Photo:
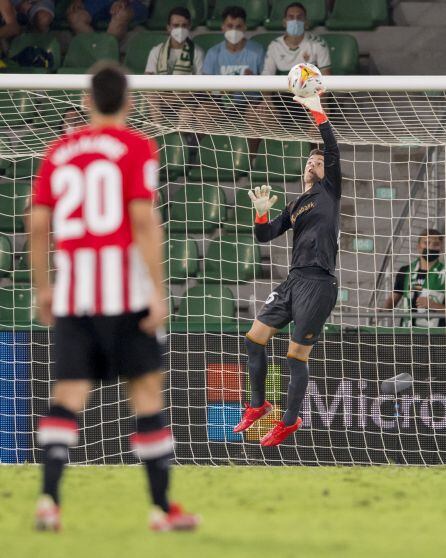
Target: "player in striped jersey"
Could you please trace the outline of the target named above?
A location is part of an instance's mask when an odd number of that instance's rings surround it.
[[[50,147],[42,164],[34,191],[31,227],[32,257],[40,318],[43,324],[54,325],[56,381],[48,414],[39,423],[38,439],[43,449],[43,486],[37,509],[36,524],[39,529],[58,530],[60,526],[59,485],[70,446],[76,446],[78,439],[77,413],[83,409],[93,380],[114,380],[123,374],[129,381],[129,391],[137,419],[136,432],[131,439],[132,449],[145,465],[155,507],[149,525],[155,530],[192,529],[198,524],[197,516],[185,513],[168,499],[169,461],[173,452],[173,437],[162,418],[162,347],[157,337],[167,315],[162,270],[162,230],[158,214],[153,205],[158,176],[157,146],[155,142],[126,127],[125,122],[129,107],[126,76],[116,64],[101,64],[93,74],[90,93],[86,99],[91,113],[90,125],[64,136]],[[54,288],[50,283],[48,267],[48,245],[51,223],[56,243],[56,274]]]

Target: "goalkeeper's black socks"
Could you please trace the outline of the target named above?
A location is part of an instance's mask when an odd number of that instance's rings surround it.
[[[68,460],[68,447],[76,445],[78,438],[78,427],[76,415],[62,406],[54,405],[51,406],[47,417],[42,418],[39,423],[38,438],[39,443],[43,450],[43,482],[42,493],[51,496],[57,505],[59,503],[59,485],[63,473],[64,467]]]
[[[137,431],[131,438],[132,449],[144,464],[146,469],[151,491],[153,503],[162,509],[167,513],[169,510],[169,503],[167,498],[170,470],[170,461],[173,455],[173,439],[170,429],[165,427],[162,414],[142,416],[137,418]]]
[[[252,407],[259,407],[263,405],[265,401],[265,387],[267,372],[267,356],[266,347],[252,341],[247,337],[245,337],[245,344],[248,355],[248,367],[251,391],[251,399],[250,403]]]
[[[287,359],[290,372],[290,382],[288,387],[287,408],[282,420],[286,426],[290,426],[296,423],[298,416],[306,391],[308,385],[309,375],[308,363],[306,361],[302,361],[288,355]]]

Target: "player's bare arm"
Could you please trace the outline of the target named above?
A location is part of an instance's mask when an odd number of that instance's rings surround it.
[[[148,268],[153,284],[153,292],[148,304],[150,311],[149,316],[141,321],[141,327],[150,334],[155,334],[157,329],[163,326],[167,315],[167,306],[165,300],[164,278],[162,261],[163,231],[158,210],[154,206],[152,202],[140,200],[134,200],[129,207],[130,217],[135,241]]]
[[[42,205],[33,207],[32,212],[30,231],[31,235],[31,260],[33,264],[33,277],[36,287],[36,291],[39,320],[45,325],[50,325],[53,323],[52,306],[52,287],[50,283],[50,278],[48,262],[49,260],[49,243],[51,223],[51,208]]]

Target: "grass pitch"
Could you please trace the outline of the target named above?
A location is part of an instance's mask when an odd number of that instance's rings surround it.
[[[63,533],[35,533],[32,529],[34,507],[39,483],[39,469],[32,466],[2,467],[0,471],[0,557],[11,558],[244,558],[258,556],[285,558],[371,558],[396,556],[429,558],[443,555],[446,542],[446,469],[382,468],[318,468],[178,467],[174,469],[173,495],[189,509],[201,513],[205,522],[197,533],[152,533],[146,529],[147,501],[143,471],[137,467],[94,467],[72,468],[67,471],[63,488]]]

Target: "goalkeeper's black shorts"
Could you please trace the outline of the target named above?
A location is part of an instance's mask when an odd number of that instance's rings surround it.
[[[326,321],[336,304],[338,289],[337,278],[318,268],[305,268],[301,270],[296,269],[291,271],[287,279],[276,288],[269,296],[257,317],[259,321],[270,327],[280,330],[293,320],[295,326],[292,335],[292,340],[303,345],[312,345],[316,343]]]
[[[83,317],[69,316],[56,318],[54,333],[55,357],[55,377],[59,380],[96,380],[113,381],[121,375],[130,379],[159,370],[162,366],[163,354],[163,346],[156,336],[149,336],[140,329],[139,324],[142,318],[147,316],[147,311],[132,313],[126,313],[115,316],[103,316]]]

